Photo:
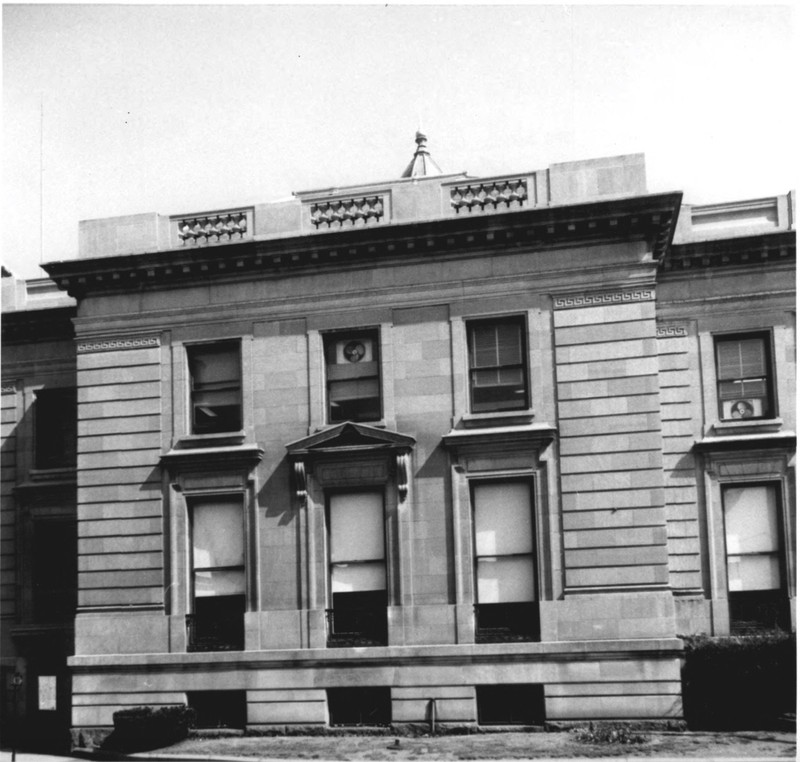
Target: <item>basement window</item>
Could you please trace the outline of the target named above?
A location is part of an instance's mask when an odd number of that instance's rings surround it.
[[[247,713],[246,690],[218,690],[216,691],[196,691],[187,693],[187,699],[188,705],[197,712],[196,727],[202,729],[222,728],[239,729],[245,729],[247,722]]]
[[[476,685],[476,695],[479,725],[543,725],[545,720],[544,690],[541,684]]]
[[[357,688],[339,688],[327,690],[327,695],[330,726],[383,726],[391,724],[391,689],[387,687],[361,687]]]

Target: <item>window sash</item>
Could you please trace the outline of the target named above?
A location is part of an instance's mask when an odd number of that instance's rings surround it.
[[[769,360],[768,336],[759,335],[736,338],[718,338],[715,345],[717,365],[717,395],[720,409],[719,413],[722,420],[736,420],[744,418],[763,418],[772,414],[771,405],[771,370]],[[740,399],[746,404],[740,406],[736,404]]]
[[[475,562],[476,598],[478,604],[529,602],[537,600],[535,558],[535,530],[533,517],[531,484],[526,480],[498,480],[474,484],[472,489]]]
[[[723,494],[723,502],[727,565],[728,589],[731,593],[759,590],[777,590],[783,588],[782,551],[780,517],[776,488],[772,485],[727,486]]]
[[[374,561],[385,561],[385,530],[383,496],[380,492],[333,493],[329,498],[330,546],[330,563],[340,563]]]
[[[329,422],[339,422],[348,420],[363,421],[379,420],[381,416],[381,399],[379,335],[377,329],[362,332],[332,333],[324,336],[324,352],[326,371],[327,412]],[[359,361],[351,362],[347,357],[346,348],[352,343],[360,343],[365,350]]]
[[[719,380],[738,380],[752,378],[763,377],[767,376],[766,341],[764,337],[754,337],[749,338],[726,340],[718,340],[717,345],[718,373]]]
[[[34,415],[35,421],[34,444],[34,457],[36,468],[45,469],[74,467],[77,459],[77,393],[75,389],[40,389],[35,394]]]
[[[190,390],[192,414],[192,432],[197,433],[216,433],[230,431],[237,431],[242,427],[241,365],[239,343],[228,342],[217,345],[188,346],[187,351],[190,379]]]
[[[243,566],[245,561],[243,515],[241,499],[227,501],[213,500],[198,502],[192,506],[192,566],[193,570],[214,569]]]
[[[472,412],[488,412],[525,409],[528,404],[527,367],[525,361],[525,345],[523,333],[523,321],[516,319],[472,322],[467,324],[471,407]]]
[[[478,604],[497,603],[530,602],[535,600],[533,555],[479,557],[476,564],[477,592],[477,600]]]

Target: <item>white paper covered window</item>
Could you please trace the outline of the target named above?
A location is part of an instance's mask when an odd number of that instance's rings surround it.
[[[536,600],[534,564],[534,542],[530,487],[528,483],[520,481],[477,484],[473,491],[476,559],[477,597],[479,603],[502,603],[531,601]]]
[[[199,502],[192,507],[192,560],[194,575],[195,597],[239,595],[245,593],[244,558],[244,539],[242,506],[239,500]]]
[[[333,593],[384,590],[386,586],[383,499],[382,493],[348,493],[332,495],[329,502],[330,534],[331,588]]]
[[[775,488],[769,485],[761,485],[726,489],[724,493],[724,504],[728,578],[728,589],[732,592],[755,590],[772,590],[781,588],[779,515]]]

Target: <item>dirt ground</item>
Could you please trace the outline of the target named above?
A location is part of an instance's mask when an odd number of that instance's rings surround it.
[[[193,738],[159,751],[170,754],[335,760],[493,760],[580,757],[682,757],[697,758],[742,757],[775,757],[796,758],[796,733],[765,731],[659,733],[642,731],[647,740],[641,744],[592,744],[579,741],[573,732],[521,733],[517,732],[429,737],[400,737],[398,746],[393,736],[321,736]]]

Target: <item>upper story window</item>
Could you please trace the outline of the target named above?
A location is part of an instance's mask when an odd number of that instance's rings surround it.
[[[471,412],[476,413],[521,410],[527,409],[529,404],[527,364],[522,318],[504,318],[499,319],[472,321],[467,324],[468,336]]]
[[[378,331],[372,330],[328,334],[324,338],[326,369],[328,409],[328,423],[349,421],[379,421],[382,415],[380,384],[380,351]]]
[[[238,431],[242,429],[241,374],[240,345],[234,341],[187,346],[190,381],[191,413],[192,417],[191,429],[193,434],[206,434]]]
[[[36,392],[35,409],[35,468],[42,469],[68,468],[76,466],[77,424],[77,397],[75,389],[41,389]]]
[[[771,365],[768,333],[760,333],[725,337],[718,337],[716,341],[716,351],[719,412],[721,420],[763,419],[773,417]]]

